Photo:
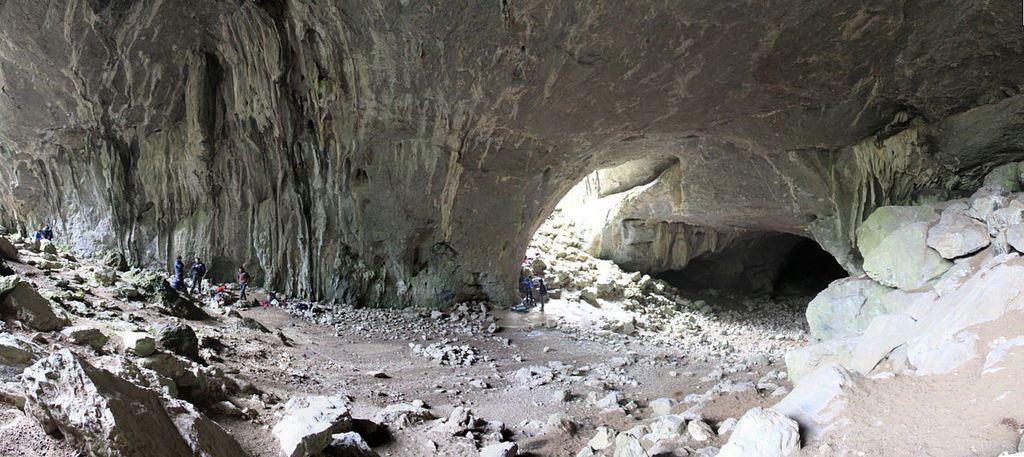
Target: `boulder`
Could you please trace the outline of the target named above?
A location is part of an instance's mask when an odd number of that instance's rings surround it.
[[[984,187],[997,188],[1004,192],[1009,193],[1021,191],[1021,171],[1024,167],[1021,163],[1013,162],[1001,165],[993,169],[984,177],[983,184]]]
[[[1018,252],[1024,253],[1024,224],[1020,224],[1009,227],[1005,232],[1005,239],[1009,246]]]
[[[794,383],[800,382],[806,375],[816,370],[820,367],[835,363],[845,365],[851,360],[860,340],[860,334],[852,334],[843,337],[829,340],[816,344],[798,348],[787,352],[785,358],[788,376]]]
[[[843,399],[848,392],[857,388],[856,382],[847,369],[837,364],[830,364],[821,367],[805,376],[782,401],[773,406],[772,409],[781,413],[798,423],[805,442],[811,441],[834,425],[843,413],[846,403]]]
[[[613,443],[615,432],[607,427],[598,426],[594,435],[588,442],[588,446],[594,450],[602,450],[610,447]]]
[[[691,439],[698,442],[707,441],[717,434],[715,432],[707,423],[702,420],[692,420],[687,425],[687,432]]]
[[[887,208],[904,208],[902,207],[883,207],[873,213],[858,231],[858,243],[864,260],[863,269],[871,278],[884,285],[904,289],[917,289],[944,272],[953,264],[927,245],[927,236],[929,225],[935,218],[934,212],[929,208],[898,217],[894,216]],[[909,218],[912,214],[916,219]]]
[[[16,367],[26,367],[36,361],[45,351],[44,349],[35,343],[25,338],[7,333],[0,333],[0,364]]]
[[[798,424],[781,413],[771,409],[756,407],[745,413],[737,423],[727,443],[718,453],[716,457],[782,457],[792,455],[799,451],[800,439]]]
[[[512,442],[502,442],[500,443],[493,444],[480,449],[480,457],[515,457],[518,452],[518,447],[516,443]]]
[[[15,274],[0,276],[0,297],[3,297],[19,285],[20,281],[21,283],[20,277]]]
[[[58,251],[56,245],[52,241],[48,240],[42,240],[40,246],[40,250],[45,254],[57,255]]]
[[[199,341],[197,336],[192,328],[185,324],[174,324],[160,327],[157,332],[157,341],[160,347],[179,355],[195,360],[199,359]]]
[[[827,340],[862,331],[870,322],[873,317],[886,312],[880,299],[894,289],[882,285],[869,278],[861,277],[857,278],[845,278],[832,282],[825,290],[821,292],[808,304],[806,314],[811,336],[819,340]]]
[[[25,411],[49,433],[59,433],[65,440],[86,454],[110,457],[178,457],[187,456],[222,457],[247,455],[233,438],[187,403],[161,397],[154,391],[140,387],[107,371],[92,366],[68,350],[62,350],[39,361],[25,371],[23,379],[26,395]]]
[[[327,448],[331,443],[332,435],[351,431],[352,422],[348,406],[348,400],[335,396],[294,397],[286,403],[282,412],[283,418],[273,427],[272,432],[278,440],[282,455],[286,457],[302,457],[313,456]]]
[[[161,299],[160,312],[164,314],[190,320],[201,320],[208,319],[209,315],[203,310],[192,300],[182,296],[172,289],[166,288],[161,291]]]
[[[853,352],[852,358],[846,366],[853,370],[863,374],[868,374],[898,346],[902,345],[915,335],[917,321],[905,314],[899,313],[882,315],[875,318],[859,340],[856,348]]]
[[[646,452],[638,437],[628,433],[619,433],[615,440],[615,449],[613,457],[648,457],[649,454]]]
[[[109,338],[98,329],[90,327],[79,326],[63,328],[62,333],[74,344],[83,345],[87,345],[91,347],[95,350],[99,350],[108,342]]]
[[[156,341],[152,336],[144,332],[125,332],[118,335],[118,340],[116,344],[117,349],[122,352],[127,353],[141,357],[147,357],[154,353],[156,348]]]
[[[19,261],[19,256],[18,251],[7,237],[0,237],[0,257],[7,260],[14,261]]]
[[[347,432],[332,435],[330,444],[324,453],[326,456],[337,457],[378,457],[377,453],[373,451],[360,434],[356,432]]]
[[[388,406],[374,415],[374,422],[396,426],[402,426],[415,424],[430,420],[437,418],[431,411],[420,404],[399,403]]]
[[[1005,207],[997,209],[992,212],[986,217],[985,221],[989,235],[996,236],[1010,227],[1016,225],[1020,225],[1024,220],[1024,204],[1019,200],[1011,200]]]
[[[971,254],[989,246],[991,238],[985,225],[980,222],[965,215],[953,212],[943,213],[938,224],[928,229],[927,245],[937,251],[943,258],[952,259]]]
[[[676,402],[673,398],[659,398],[649,402],[649,406],[653,413],[657,416],[662,416],[670,414],[673,407],[675,406]]]
[[[874,250],[895,231],[907,225],[918,222],[932,223],[938,219],[939,215],[930,207],[914,206],[885,206],[875,209],[856,231],[857,245],[862,254]]]
[[[66,319],[57,315],[54,310],[50,301],[38,293],[32,286],[25,282],[20,282],[6,294],[0,305],[0,313],[7,315],[13,315],[16,319],[25,323],[33,329],[43,331],[50,331],[59,330],[68,324]],[[12,278],[8,276],[3,279]],[[5,282],[9,284],[10,280]]]

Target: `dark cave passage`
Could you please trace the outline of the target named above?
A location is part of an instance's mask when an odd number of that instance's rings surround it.
[[[694,292],[712,289],[735,294],[769,294],[773,296],[813,296],[825,288],[834,280],[847,276],[846,272],[829,253],[825,251],[813,240],[795,235],[782,233],[765,233],[751,236],[736,242],[718,252],[706,254],[694,259],[683,269],[658,273],[654,276],[680,289]]]

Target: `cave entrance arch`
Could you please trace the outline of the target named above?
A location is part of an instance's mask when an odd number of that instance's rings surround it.
[[[670,188],[680,179],[677,158],[632,161],[626,170],[606,169],[591,173],[565,195],[548,218],[536,231],[524,256],[523,275],[547,272],[543,276],[554,280],[554,289],[563,288],[568,292],[592,288],[602,274],[598,265],[609,260],[626,273],[636,272],[660,279],[685,293],[696,294],[758,295],[812,297],[833,281],[848,276],[843,267],[814,240],[800,235],[758,227],[702,226],[699,221],[669,213],[662,201],[671,198]],[[576,265],[572,274],[562,272],[552,277],[544,261],[560,264],[571,263]]]

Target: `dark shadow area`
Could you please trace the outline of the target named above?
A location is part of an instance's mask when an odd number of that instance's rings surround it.
[[[655,276],[684,291],[697,292],[713,289],[732,294],[765,294],[775,296],[808,296],[817,294],[831,282],[848,275],[843,268],[813,240],[790,234],[778,233],[751,234],[718,252],[706,254],[692,260],[684,269],[659,273]]]

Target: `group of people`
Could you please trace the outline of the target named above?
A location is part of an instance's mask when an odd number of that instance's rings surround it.
[[[539,310],[543,313],[545,304],[547,300],[548,289],[542,277],[538,277],[524,276],[520,282],[520,291],[524,297],[522,302],[519,306],[517,310],[525,311],[534,306],[539,304]]]
[[[190,288],[185,282],[185,265],[180,255],[176,257],[173,268],[173,274],[170,281],[171,287],[178,291],[187,291],[191,294],[196,294],[202,291],[202,282],[205,278],[208,272],[207,266],[203,263],[199,257],[195,257],[188,271],[190,277],[192,282]],[[240,291],[240,300],[247,300],[246,294],[248,285],[250,281],[250,275],[245,271],[244,267],[239,266],[236,276]]]
[[[52,240],[54,236],[53,231],[48,224],[41,229],[36,230],[33,234],[33,238],[40,240]]]

